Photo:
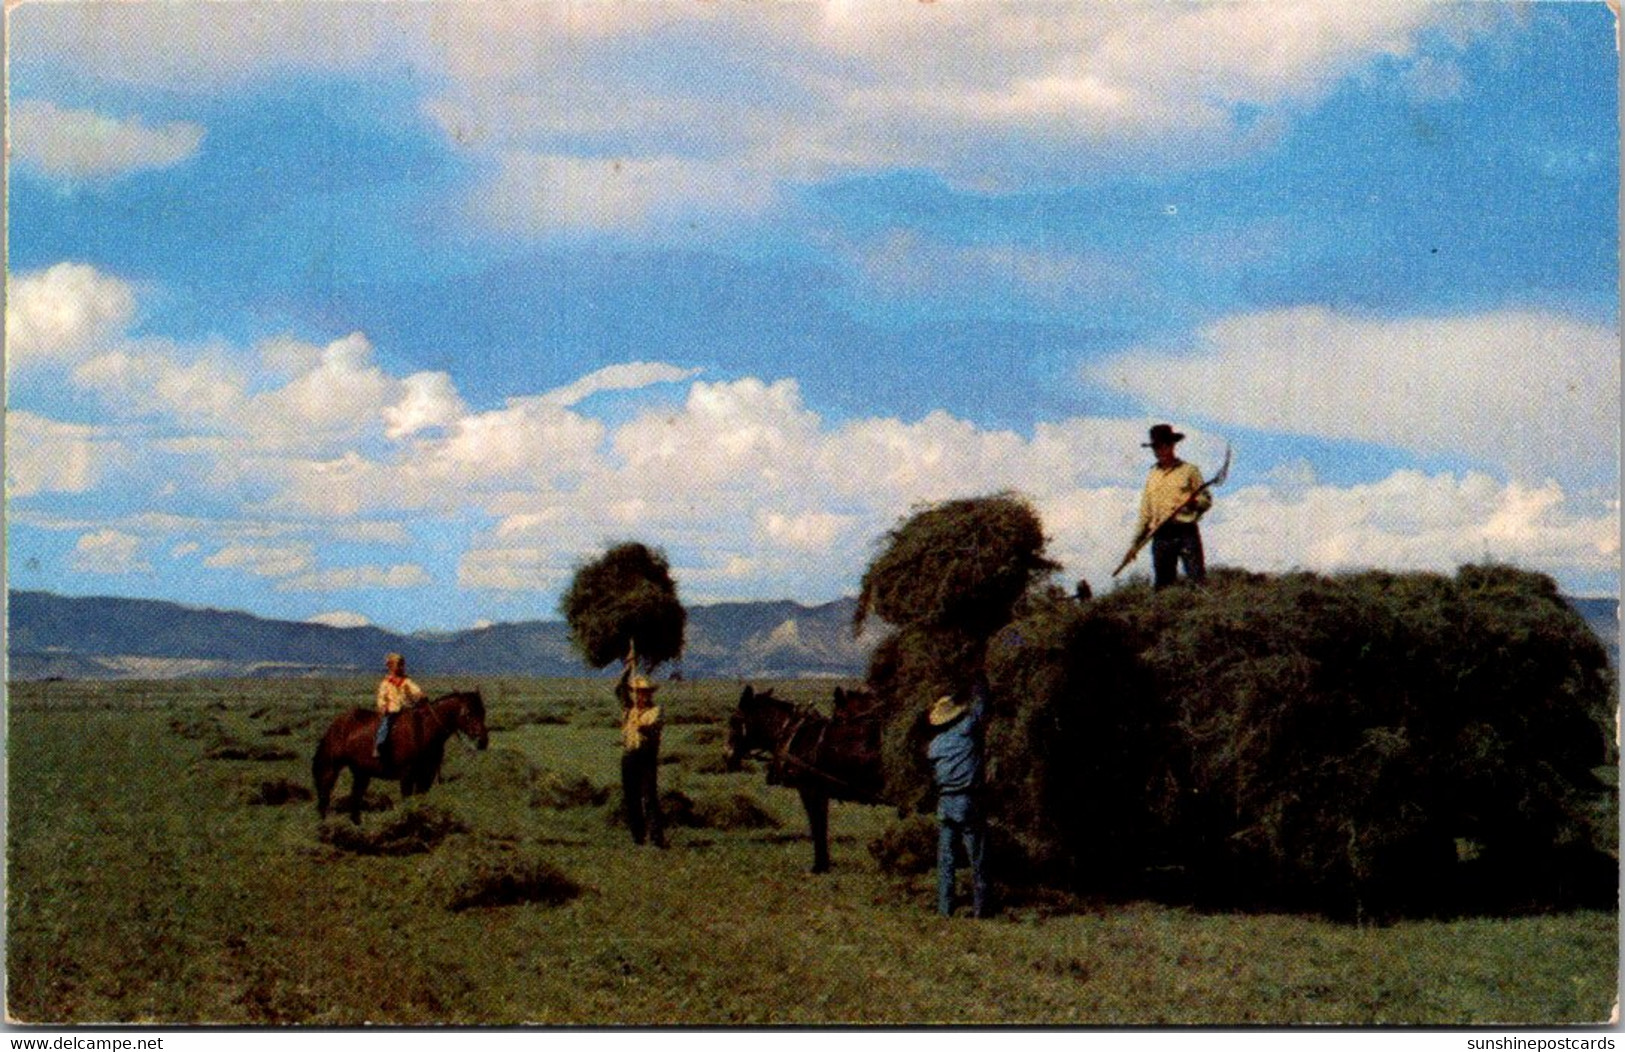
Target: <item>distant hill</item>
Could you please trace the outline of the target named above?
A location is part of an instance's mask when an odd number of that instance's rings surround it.
[[[172,677],[346,675],[377,671],[386,652],[407,653],[414,673],[437,674],[571,676],[588,671],[569,644],[566,624],[554,620],[508,623],[450,633],[410,636],[374,627],[342,628],[312,623],[266,619],[239,612],[195,608],[164,601],[98,597],[65,597],[43,592],[14,591],[9,594],[8,655],[11,680]],[[873,628],[855,640],[850,629],[855,600],[845,599],[812,607],[788,601],[728,603],[690,608],[682,673],[696,677],[861,677],[878,634]]]
[[[64,597],[44,592],[12,591],[10,597],[8,636],[9,675],[12,680],[123,678],[160,679],[202,677],[349,675],[377,672],[385,652],[407,653],[413,671],[424,674],[573,676],[587,671],[570,646],[565,623],[554,621],[519,622],[435,635],[405,635],[370,626],[351,628],[260,618],[246,613],[195,608],[158,600]],[[690,607],[682,673],[694,677],[861,677],[882,630],[874,625],[856,640],[850,631],[855,600],[848,598],[812,607],[789,601],[740,602]],[[1618,601],[1610,598],[1580,598],[1569,600],[1606,645],[1617,669],[1620,626]]]

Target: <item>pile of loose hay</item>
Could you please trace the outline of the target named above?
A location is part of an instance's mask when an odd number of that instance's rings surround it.
[[[445,908],[453,911],[534,903],[550,906],[561,905],[579,896],[583,887],[555,865],[529,851],[518,849],[478,851],[461,866],[461,871],[449,881],[444,893]]]
[[[634,642],[640,663],[647,669],[681,655],[686,617],[664,553],[631,541],[611,547],[602,557],[580,566],[560,602],[560,610],[569,624],[572,643],[591,667],[601,668],[626,657]]]
[[[304,786],[286,779],[276,779],[263,782],[256,786],[246,788],[240,798],[249,805],[280,806],[290,803],[308,801],[313,798],[313,791]]]
[[[451,835],[469,832],[468,826],[449,811],[427,804],[414,804],[374,829],[350,824],[347,819],[334,819],[324,823],[318,830],[319,840],[333,847],[362,855],[406,855],[432,851]]]

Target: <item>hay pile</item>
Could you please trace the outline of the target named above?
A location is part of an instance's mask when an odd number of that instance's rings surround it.
[[[1218,571],[1205,589],[1128,587],[1089,603],[1037,596],[993,639],[986,658],[998,708],[989,732],[989,773],[997,831],[1023,853],[1022,868],[1060,886],[1133,894],[1172,893],[1218,905],[1313,909],[1340,916],[1388,916],[1467,908],[1495,910],[1612,902],[1618,866],[1602,851],[1617,803],[1596,772],[1615,760],[1610,743],[1616,692],[1605,649],[1544,576],[1496,566],[1471,566],[1450,577],[1430,573],[1264,576]],[[883,697],[918,699],[942,670],[929,633],[904,632],[877,656],[872,684]],[[923,788],[910,700],[888,730],[889,777],[903,794]]]
[[[560,603],[560,610],[569,625],[571,641],[590,666],[598,669],[625,658],[633,644],[645,670],[681,655],[687,613],[680,602],[665,554],[632,541],[614,546],[597,559],[580,566]]]
[[[457,868],[454,874],[443,881],[443,900],[447,909],[456,912],[473,908],[489,908],[524,904],[561,905],[583,894],[583,887],[557,866],[531,851],[517,848],[494,849],[486,848],[476,851]]]
[[[1010,619],[1012,609],[1034,583],[1059,567],[1043,555],[1045,540],[1040,519],[1027,500],[1011,492],[993,496],[952,500],[920,510],[886,535],[884,549],[863,575],[854,624],[860,629],[871,612],[892,625],[944,630],[982,639]]]
[[[433,850],[450,836],[469,832],[469,827],[452,813],[430,804],[413,804],[376,828],[352,825],[347,819],[329,820],[318,828],[318,840],[335,848],[359,854],[391,856],[425,853]]]

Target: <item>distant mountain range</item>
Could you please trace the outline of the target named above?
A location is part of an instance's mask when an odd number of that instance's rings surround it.
[[[240,612],[195,608],[165,601],[101,597],[65,597],[43,592],[10,591],[7,651],[10,680],[66,679],[348,675],[375,673],[387,652],[402,652],[416,674],[576,676],[590,674],[569,643],[567,626],[561,621],[517,622],[455,632],[409,635],[374,627],[346,627],[267,619]],[[848,598],[813,607],[787,601],[727,603],[690,607],[682,672],[690,677],[861,677],[880,634],[874,627],[854,639],[851,624],[856,601]]]
[[[245,613],[195,608],[164,601],[98,597],[64,597],[42,592],[9,592],[8,655],[11,680],[295,676],[371,674],[379,669],[385,652],[406,653],[413,671],[420,674],[578,676],[588,672],[569,644],[566,624],[554,621],[519,622],[448,633],[406,635],[374,627],[341,627],[261,618]],[[872,626],[855,639],[851,629],[855,600],[848,598],[814,607],[788,601],[724,603],[690,608],[682,673],[692,677],[861,677],[882,630]],[[1610,597],[1568,600],[1602,639],[1618,667],[1619,603]]]

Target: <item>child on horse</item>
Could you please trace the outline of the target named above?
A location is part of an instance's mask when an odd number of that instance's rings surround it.
[[[378,686],[376,702],[380,718],[374,741],[373,755],[375,759],[380,758],[394,719],[399,713],[423,701],[426,694],[406,675],[404,657],[396,652],[386,655],[386,675]]]

